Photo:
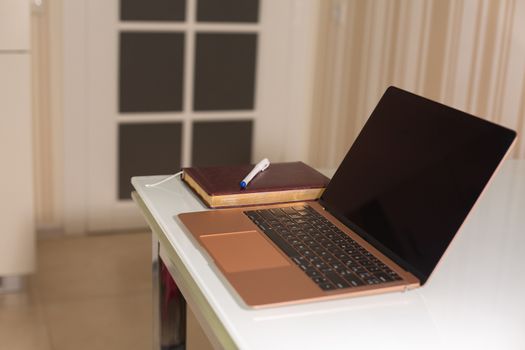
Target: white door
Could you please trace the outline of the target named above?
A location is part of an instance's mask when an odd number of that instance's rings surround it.
[[[303,71],[310,72],[312,59],[303,55],[307,51],[313,58],[314,37],[298,40],[312,31],[314,20],[296,19],[306,14],[313,18],[314,1],[270,0],[183,0],[168,2],[125,0],[85,0],[85,59],[86,105],[84,131],[86,162],[86,231],[93,231],[138,228],[146,225],[130,197],[130,177],[136,175],[171,174],[186,166],[256,162],[265,156],[275,162],[301,158],[296,146],[307,143],[307,121],[296,115],[298,96],[307,94],[309,87],[304,78],[294,80],[294,76],[305,76]]]

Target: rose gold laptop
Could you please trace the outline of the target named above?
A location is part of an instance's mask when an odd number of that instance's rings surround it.
[[[405,290],[421,286],[427,281],[478,198],[515,140],[516,132],[394,87],[389,87],[334,175],[319,201],[179,214],[179,218],[199,244],[214,262],[229,283],[248,306],[259,307]]]

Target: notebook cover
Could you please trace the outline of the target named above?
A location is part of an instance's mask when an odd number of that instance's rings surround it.
[[[184,168],[183,171],[190,176],[200,185],[203,190],[211,196],[250,193],[316,188],[323,188],[327,186],[329,179],[311,167],[301,162],[287,162],[285,163],[273,163],[264,171],[258,174],[249,184],[246,189],[241,190],[240,183],[245,176],[253,169],[254,165],[219,166],[209,167],[196,167]]]

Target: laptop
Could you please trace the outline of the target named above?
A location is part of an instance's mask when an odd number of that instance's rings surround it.
[[[229,284],[247,306],[255,308],[407,290],[421,286],[426,283],[484,189],[516,139],[514,131],[395,87],[388,87],[318,201],[184,213],[178,216],[196,242],[212,260]]]

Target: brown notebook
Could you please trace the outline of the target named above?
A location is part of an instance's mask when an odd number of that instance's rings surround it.
[[[328,178],[302,162],[289,162],[285,163],[273,163],[264,171],[258,174],[249,184],[246,189],[240,189],[240,181],[252,170],[253,165],[198,167],[184,168],[182,178],[204,202],[208,207],[215,208],[276,203],[311,200],[319,198],[329,182]]]

